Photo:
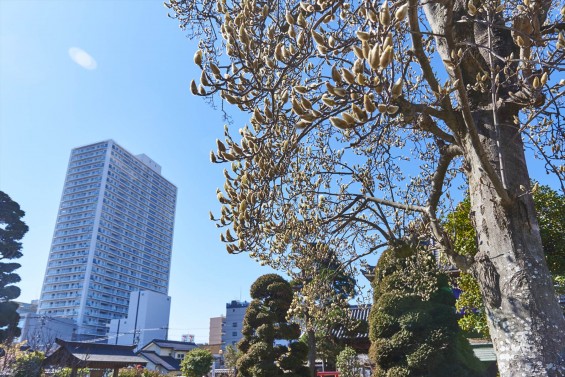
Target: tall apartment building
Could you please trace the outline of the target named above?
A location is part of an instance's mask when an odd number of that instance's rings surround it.
[[[244,317],[250,302],[234,300],[226,304],[226,314],[224,322],[224,327],[222,335],[222,347],[225,351],[225,347],[229,345],[235,346],[242,337],[242,326]]]
[[[130,291],[147,290],[167,295],[168,291],[177,188],[161,175],[161,167],[145,155],[133,155],[111,140],[72,149],[42,290],[38,312],[48,316],[73,318],[77,324],[77,339],[105,336],[110,319],[123,318],[127,315]]]

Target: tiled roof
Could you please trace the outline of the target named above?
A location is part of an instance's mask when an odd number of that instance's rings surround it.
[[[100,367],[104,365],[119,366],[125,367],[129,365],[140,364],[146,364],[145,360],[134,354],[133,349],[136,346],[126,346],[96,343],[64,341],[60,339],[56,339],[56,343],[60,346],[57,350],[44,361],[46,365],[62,364],[60,362],[68,363],[74,360],[73,362],[80,362],[80,365],[95,367]]]
[[[167,340],[154,339],[147,344],[141,349],[147,348],[151,344],[155,344],[161,348],[170,348],[176,351],[189,351],[196,348],[196,344],[192,342],[187,342]]]
[[[181,359],[176,359],[170,356],[161,356],[152,351],[139,351],[138,355],[156,365],[162,366],[164,368],[168,371],[176,371],[180,370],[180,365]]]
[[[339,339],[368,339],[368,325],[366,328],[367,330],[363,332],[353,333],[347,330],[347,328],[343,326],[338,326],[332,330],[332,335]],[[364,305],[360,306],[354,305],[355,306],[350,306],[348,315],[351,319],[365,321],[367,324],[371,307],[370,305]]]

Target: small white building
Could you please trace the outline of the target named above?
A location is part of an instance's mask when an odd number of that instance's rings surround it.
[[[111,319],[108,334],[108,343],[119,345],[138,345],[138,347],[148,343],[154,339],[167,339],[168,332],[171,298],[166,295],[151,291],[135,291],[130,294],[128,314],[127,318],[119,319]]]
[[[138,356],[142,357],[147,360],[147,364],[146,368],[149,370],[154,370],[170,376],[181,376],[180,365],[181,361],[190,350],[197,348],[196,344],[189,342],[172,341],[166,340],[154,339],[142,347],[138,352]]]

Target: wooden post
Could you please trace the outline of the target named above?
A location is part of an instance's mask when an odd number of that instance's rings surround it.
[[[71,372],[71,376],[69,377],[77,377],[78,366],[77,368],[77,366],[73,366]]]
[[[119,371],[119,369],[121,368],[117,367],[115,369],[114,367],[113,377],[118,377]]]

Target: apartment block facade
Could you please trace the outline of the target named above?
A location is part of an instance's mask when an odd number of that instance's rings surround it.
[[[221,344],[222,340],[222,335],[225,322],[225,318],[223,315],[219,317],[214,317],[210,318],[209,340],[208,344],[212,345]]]
[[[223,329],[222,338],[222,347],[225,351],[225,347],[229,345],[236,346],[240,339],[243,337],[242,332],[243,322],[246,311],[250,302],[234,300],[226,304],[226,312]]]
[[[38,313],[49,316],[71,318],[77,322],[77,340],[105,336],[110,320],[127,317],[130,292],[144,290],[167,294],[168,292],[177,188],[161,175],[161,167],[144,154],[134,156],[112,140],[97,143],[73,149],[71,153],[40,299]]]

